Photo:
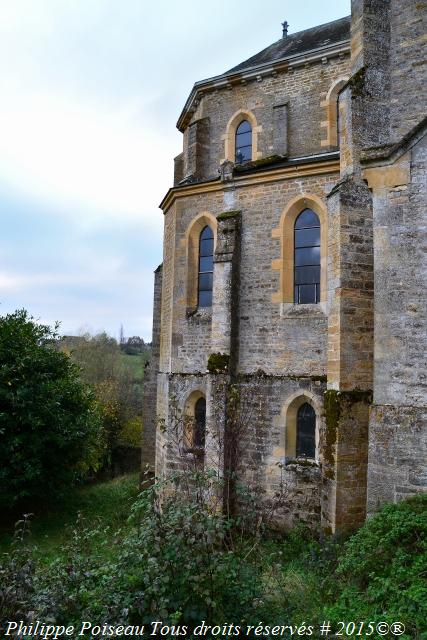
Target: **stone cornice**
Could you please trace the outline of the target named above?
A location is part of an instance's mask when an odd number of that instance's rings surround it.
[[[235,85],[255,80],[271,75],[323,60],[350,54],[350,40],[345,40],[331,45],[327,45],[302,53],[286,56],[277,60],[247,68],[243,71],[226,73],[203,80],[195,83],[176,124],[179,131],[183,132],[199,104],[204,94],[220,89],[230,89]]]
[[[389,164],[394,162],[401,156],[409,150],[423,138],[427,133],[427,115],[402,138],[402,139],[395,143],[378,147],[373,147],[364,149],[361,155],[361,162],[362,166],[369,167],[370,165],[379,166]]]
[[[232,188],[239,188],[309,176],[316,175],[323,175],[331,173],[339,173],[340,169],[339,157],[322,160],[311,161],[302,161],[299,163],[293,163],[289,165],[244,175],[235,175],[231,181],[224,182],[219,179],[198,183],[170,188],[159,206],[165,214],[176,199],[226,190]]]

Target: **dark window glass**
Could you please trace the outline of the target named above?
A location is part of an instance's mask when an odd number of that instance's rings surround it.
[[[296,248],[295,251],[295,266],[301,266],[310,265],[314,266],[316,265],[320,265],[320,246],[314,246],[310,247]]]
[[[204,257],[200,256],[199,263],[199,268],[200,272],[206,272],[213,271],[213,257],[211,254],[210,256],[206,256]]]
[[[212,305],[212,291],[199,291],[199,307],[211,307]]]
[[[211,291],[213,287],[213,274],[211,273],[200,273],[199,276],[199,291]]]
[[[193,442],[193,446],[199,448],[204,448],[205,444],[206,420],[206,402],[205,398],[201,398],[196,401],[195,407],[195,426]]]
[[[295,231],[295,247],[303,247],[307,246],[320,245],[320,227],[315,228],[297,229]]]
[[[309,209],[304,209],[301,213],[297,218],[295,224],[295,229],[302,229],[320,227],[319,219],[316,213]]]
[[[251,126],[248,121],[245,120],[241,122],[236,131],[235,146],[236,150],[235,157],[235,162],[238,164],[252,160],[252,131]]]
[[[295,277],[295,285],[314,284],[318,283],[320,280],[320,266],[305,266],[296,270]]]
[[[313,407],[307,403],[305,403],[298,409],[297,416],[297,436],[296,453],[297,457],[315,458],[315,435],[316,417]]]
[[[237,130],[237,133],[244,133],[251,132],[251,126],[249,122],[245,120],[243,120],[240,124]]]
[[[320,224],[319,219],[316,213],[309,209],[304,209],[295,221],[294,232],[294,302],[297,304],[303,304],[318,303],[320,299]]]
[[[252,135],[250,131],[244,133],[239,132],[237,135],[238,141],[238,146],[241,147],[250,147],[252,143]]]
[[[211,239],[205,239],[200,242],[200,256],[204,257],[205,256],[212,256],[213,254],[213,238]]]
[[[210,227],[206,225],[200,234],[199,249],[198,280],[198,307],[207,307],[212,306],[213,274],[213,262],[214,240],[213,233]]]

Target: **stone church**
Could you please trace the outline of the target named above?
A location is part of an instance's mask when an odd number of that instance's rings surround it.
[[[291,34],[285,21],[281,39],[226,72],[195,83],[176,124],[183,137],[183,152],[175,158],[175,181],[160,204],[164,214],[164,258],[155,273],[153,355],[146,378],[143,459],[159,476],[179,467],[178,454],[168,429],[177,408],[190,418],[183,430],[188,454],[196,452],[200,465],[208,465],[214,446],[213,433],[227,432],[227,389],[239,388],[248,418],[241,435],[238,474],[267,499],[286,486],[288,501],[281,517],[288,527],[300,519],[336,532],[356,527],[384,502],[402,499],[427,488],[425,273],[426,193],[426,81],[427,3],[416,0],[352,0],[352,16]]]

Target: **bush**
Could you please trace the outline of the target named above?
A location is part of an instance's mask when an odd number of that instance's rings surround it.
[[[0,318],[0,484],[2,491],[0,495],[0,508],[9,508],[23,505],[31,501],[40,501],[52,497],[97,466],[100,454],[99,429],[99,416],[92,394],[79,378],[79,370],[64,353],[58,352],[54,345],[55,333],[50,327],[37,323],[22,310]]]
[[[30,514],[25,514],[23,518],[16,523],[14,539],[9,553],[4,553],[0,563],[0,631],[5,631],[2,625],[2,621],[20,620],[27,621],[32,599],[35,591],[34,586],[35,564],[32,552],[26,543],[29,531]]]
[[[196,471],[192,476],[199,498],[192,501],[184,498],[179,486],[173,487],[173,480],[157,485],[143,492],[133,508],[134,517],[138,520],[138,528],[126,541],[125,559],[129,567],[140,567],[132,573],[134,586],[140,594],[140,600],[134,610],[135,619],[141,619],[146,622],[153,619],[160,619],[171,622],[177,620],[190,626],[204,620],[211,624],[219,620],[235,620],[250,613],[254,599],[258,592],[258,582],[255,575],[256,571],[249,558],[254,542],[252,538],[234,540],[237,523],[214,509],[210,509],[209,499],[200,498],[203,489],[208,496],[212,486],[209,474]],[[176,493],[171,493],[172,487]]]
[[[331,619],[341,620],[352,619],[394,622],[401,621],[406,625],[407,635],[400,637],[409,639],[426,637],[425,624],[427,617],[427,495],[425,494],[394,505],[390,504],[384,507],[350,538],[340,559],[337,570],[337,577],[341,583],[341,592],[335,605],[326,612]]]

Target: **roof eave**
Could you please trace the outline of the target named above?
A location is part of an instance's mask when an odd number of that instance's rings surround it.
[[[268,75],[274,70],[285,65],[288,67],[294,67],[314,61],[325,56],[334,57],[342,53],[348,53],[350,50],[350,40],[346,39],[330,45],[330,44],[300,53],[282,57],[276,60],[252,66],[240,71],[233,72],[229,72],[200,81],[196,82],[193,87],[176,124],[179,131],[183,132],[192,114],[199,104],[202,94],[207,91],[212,91],[216,89],[230,87],[234,84],[243,80],[249,80],[261,74]]]

